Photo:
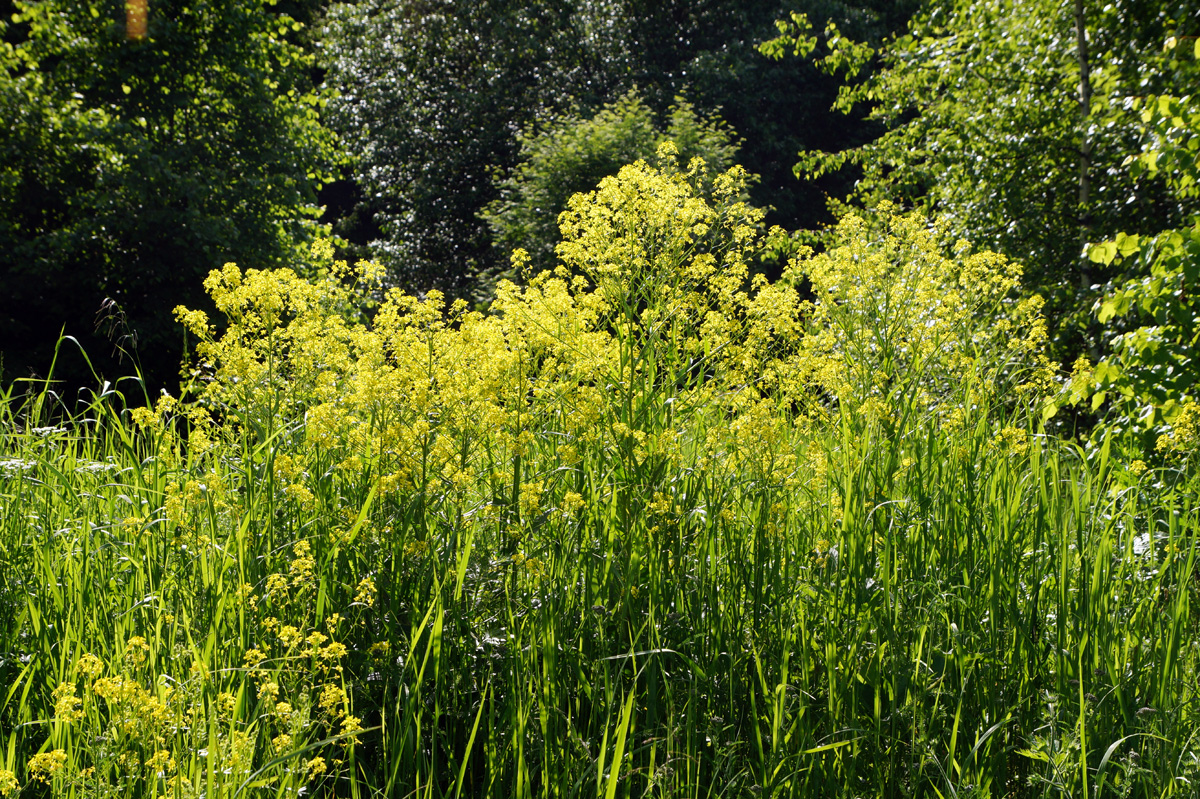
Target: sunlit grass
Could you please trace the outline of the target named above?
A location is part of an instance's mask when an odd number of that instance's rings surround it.
[[[842,269],[838,300],[806,308],[784,283],[741,295],[748,249],[742,207],[689,205],[684,180],[647,172],[601,241],[621,258],[574,263],[592,282],[567,274],[502,289],[492,316],[443,309],[436,298],[386,300],[370,329],[347,320],[349,269],[316,286],[284,273],[225,272],[209,281],[231,327],[202,339],[207,387],[196,399],[131,410],[113,389],[71,405],[37,384],[17,384],[0,405],[0,794],[89,796],[681,796],[1192,796],[1198,775],[1195,460],[1173,450],[1147,468],[1106,445],[1087,451],[1038,428],[1036,326],[1002,301],[1012,287],[987,258],[972,263],[998,280],[983,304],[944,277],[961,263],[935,257],[933,239],[906,218],[875,243],[860,229],[819,263],[823,280]],[[920,298],[957,316],[936,323],[888,305]],[[812,343],[805,317],[841,332]],[[688,207],[686,222],[638,199]],[[857,273],[855,253],[884,259]],[[578,221],[604,214],[577,201]],[[642,253],[621,235],[658,244]],[[636,282],[618,270],[640,264]]]

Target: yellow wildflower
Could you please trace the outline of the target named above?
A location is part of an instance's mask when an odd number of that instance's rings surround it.
[[[39,753],[28,761],[28,773],[32,778],[48,785],[55,775],[63,769],[67,760],[65,751],[61,749],[56,749],[49,752]]]

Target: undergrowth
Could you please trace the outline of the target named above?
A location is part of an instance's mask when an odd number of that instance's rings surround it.
[[[197,311],[177,312],[199,343],[190,394],[132,410],[112,387],[70,407],[45,385],[16,384],[0,405],[0,796],[613,796],[1076,797],[1193,795],[1200,772],[1197,705],[1196,430],[1182,427],[1149,464],[1106,439],[1087,449],[1042,430],[1038,403],[1055,387],[1037,300],[1017,300],[1019,270],[998,256],[944,243],[926,220],[884,211],[882,224],[847,218],[824,254],[795,250],[779,283],[752,276],[758,259],[789,246],[742,202],[739,170],[706,181],[701,163],[673,170],[668,146],[662,170],[639,162],[574,201],[563,217],[559,269],[502,286],[488,313],[375,288],[375,268],[332,263],[323,281],[227,266],[206,283],[225,319],[219,330]],[[370,296],[381,300],[369,324],[357,311]]]

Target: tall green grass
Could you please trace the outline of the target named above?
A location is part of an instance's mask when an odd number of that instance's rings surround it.
[[[1039,429],[1010,362],[986,373],[977,330],[928,324],[910,305],[873,312],[854,303],[955,295],[926,272],[899,281],[885,262],[820,317],[856,340],[825,339],[815,351],[786,336],[803,309],[770,285],[751,298],[679,279],[707,248],[667,235],[633,292],[605,301],[562,278],[502,292],[496,315],[444,314],[435,300],[389,299],[371,330],[345,321],[346,296],[318,292],[292,276],[225,272],[210,283],[231,320],[223,339],[207,338],[209,388],[195,401],[132,408],[111,388],[71,405],[44,386],[20,383],[0,401],[0,787],[4,796],[345,797],[1149,797],[1194,795],[1200,772],[1197,649],[1197,478],[1194,460],[1171,453],[1148,467],[1105,441],[1089,450]],[[923,235],[903,221],[876,245],[858,236],[823,258],[848,269],[864,251],[940,269]],[[816,376],[800,388],[821,401],[804,407],[799,389],[746,375],[791,369]],[[948,370],[950,346],[976,347]],[[853,348],[854,381],[837,367]],[[864,333],[846,319],[883,320]],[[769,306],[786,309],[757,329]]]
[[[0,483],[0,632],[4,765],[30,795],[288,795],[300,788],[351,796],[1008,796],[1186,796],[1197,775],[1196,480],[1164,467],[1132,477],[1119,463],[1040,434],[1005,449],[985,416],[950,434],[931,424],[898,442],[882,425],[851,420],[787,442],[801,457],[822,460],[827,489],[799,497],[717,465],[632,480],[614,463],[587,462],[565,478],[593,500],[577,516],[545,512],[515,548],[509,531],[480,507],[378,498],[364,474],[324,473],[308,510],[281,498],[271,476],[284,439],[233,441],[196,460],[165,452],[133,424],[112,392],[69,414],[44,394],[6,398]],[[163,515],[168,486],[201,476],[212,484],[195,488],[194,528],[185,535]],[[59,749],[66,761],[40,784],[30,759]],[[320,631],[346,651],[322,654],[327,641],[299,642]],[[346,715],[365,729],[344,739]],[[88,674],[89,652],[104,666]]]

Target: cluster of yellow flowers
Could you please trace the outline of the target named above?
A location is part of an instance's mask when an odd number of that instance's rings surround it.
[[[804,255],[790,264],[792,272],[809,278],[815,298],[802,310],[810,327],[793,362],[798,395],[834,395],[841,404],[880,417],[881,408],[944,412],[974,404],[962,393],[982,386],[999,401],[1011,401],[1024,393],[1050,390],[1057,367],[1043,354],[1047,337],[1040,298],[1017,299],[1020,268],[1002,256],[992,252],[973,253],[965,241],[955,244],[950,255],[943,252],[937,229],[922,216],[897,214],[887,205],[877,209],[884,222],[882,229],[855,215],[844,218],[836,228],[833,246],[819,256]]]
[[[1019,267],[994,253],[975,253],[962,241],[947,249],[928,219],[880,207],[873,222],[853,215],[841,221],[823,253],[792,245],[782,231],[763,232],[762,213],[741,201],[747,175],[738,167],[709,181],[702,161],[681,169],[659,169],[639,161],[572,200],[561,218],[560,266],[517,283],[502,281],[486,313],[431,292],[419,298],[381,287],[378,266],[333,263],[323,278],[309,282],[290,270],[244,272],[231,263],[211,274],[205,284],[229,324],[219,336],[203,313],[177,308],[178,317],[198,339],[200,404],[238,431],[276,442],[267,471],[279,499],[310,511],[337,494],[321,481],[368,478],[378,496],[399,506],[452,508],[445,515],[495,525],[512,547],[532,551],[528,533],[550,517],[569,520],[610,491],[570,477],[598,470],[655,496],[644,476],[672,469],[731,469],[759,483],[791,488],[823,484],[822,462],[803,449],[804,432],[842,412],[886,431],[932,417],[949,429],[966,424],[965,410],[983,402],[1020,402],[1049,387],[1056,365],[1046,360],[1040,300],[1018,300]],[[275,575],[265,588],[272,597],[303,590],[308,553],[297,552],[292,575]],[[197,499],[191,482],[168,488],[168,516],[182,524]],[[755,271],[780,251],[792,253],[782,280],[771,282]],[[395,542],[413,560],[438,551],[422,537]],[[174,411],[167,402],[139,422],[148,425]],[[1005,433],[996,445],[1019,451],[1021,437]],[[517,275],[529,259],[520,250],[512,257]],[[658,154],[663,163],[675,157],[669,142]],[[377,305],[369,324],[359,309]]]
[[[31,777],[37,781],[49,784],[55,775],[62,770],[67,760],[65,751],[61,749],[55,749],[49,752],[40,753],[31,758],[28,764],[28,771]]]
[[[172,750],[173,736],[179,725],[174,691],[166,685],[147,685],[144,672],[150,661],[151,647],[142,636],[132,636],[125,643],[122,672],[102,676],[109,667],[95,654],[85,653],[74,663],[74,676],[58,684],[53,691],[55,713],[52,742],[75,740],[74,730],[93,743],[102,742],[89,767],[66,769],[69,759],[66,749],[58,748],[35,755],[27,765],[28,775],[33,780],[49,784],[60,778],[86,791],[103,780],[128,778],[141,779],[154,775],[169,776],[175,773],[176,763]],[[9,783],[0,772],[0,794],[6,784],[15,788],[15,778]]]
[[[1171,409],[1173,413],[1169,416],[1170,430],[1160,436],[1155,444],[1159,451],[1185,455],[1195,453],[1200,447],[1200,403],[1190,399]]]
[[[230,323],[219,337],[202,313],[178,308],[178,317],[199,340],[202,403],[217,411],[236,407],[238,419],[267,435],[302,418],[303,437],[294,451],[276,454],[272,472],[282,499],[312,508],[316,495],[314,459],[332,459],[352,475],[371,470],[381,495],[455,495],[464,500],[505,506],[492,517],[515,530],[552,507],[575,514],[580,503],[562,482],[546,479],[559,466],[577,467],[586,451],[619,461],[632,470],[683,457],[688,443],[680,438],[690,414],[746,410],[750,418],[733,428],[745,443],[733,447],[743,458],[779,437],[767,398],[789,366],[778,358],[800,336],[799,303],[794,289],[757,279],[748,285],[749,267],[764,251],[760,212],[739,201],[746,174],[737,169],[716,178],[711,202],[700,195],[704,164],[695,161],[686,171],[661,171],[639,162],[602,183],[596,192],[575,197],[562,219],[564,237],[558,270],[534,276],[523,286],[503,282],[488,313],[469,311],[461,301],[448,307],[437,291],[420,298],[386,291],[370,326],[346,313],[362,304],[377,275],[373,265],[334,265],[325,279],[310,283],[289,270],[243,272],[231,264],[211,275],[205,285]],[[169,515],[182,522],[194,493],[172,486]]]
[[[499,286],[486,314],[431,292],[421,298],[381,289],[376,265],[334,263],[323,279],[308,282],[289,270],[243,272],[231,264],[209,276],[206,285],[229,324],[219,337],[201,313],[178,308],[178,316],[199,340],[202,405],[265,436],[283,435],[291,444],[272,448],[271,476],[281,499],[312,511],[323,495],[319,481],[369,475],[380,498],[425,508],[450,503],[458,517],[496,526],[513,550],[533,551],[528,532],[547,518],[574,519],[606,490],[567,477],[598,469],[655,496],[644,475],[683,468],[722,469],[823,502],[829,499],[822,458],[804,449],[805,431],[842,413],[887,431],[932,417],[949,430],[965,425],[967,410],[982,403],[1029,401],[1049,387],[1056,367],[1043,354],[1046,335],[1039,299],[1018,300],[1019,267],[996,254],[973,252],[963,241],[947,248],[928,219],[881,206],[872,221],[852,215],[842,220],[822,254],[788,244],[782,231],[763,232],[762,213],[741,201],[747,175],[736,168],[709,181],[702,161],[661,170],[640,161],[572,199],[562,218],[558,268]],[[772,282],[755,272],[765,258],[791,251],[783,280]],[[437,549],[423,537],[397,543],[411,561]],[[193,494],[175,487],[169,513],[182,516]],[[286,591],[301,589],[306,555],[299,552]],[[1026,445],[1021,435],[1009,430],[995,444],[1014,453]],[[284,595],[283,574],[266,585],[270,596]],[[513,255],[514,274],[521,274],[528,257],[520,250]],[[370,324],[357,310],[377,301]],[[668,164],[676,154],[668,142],[658,154]]]

